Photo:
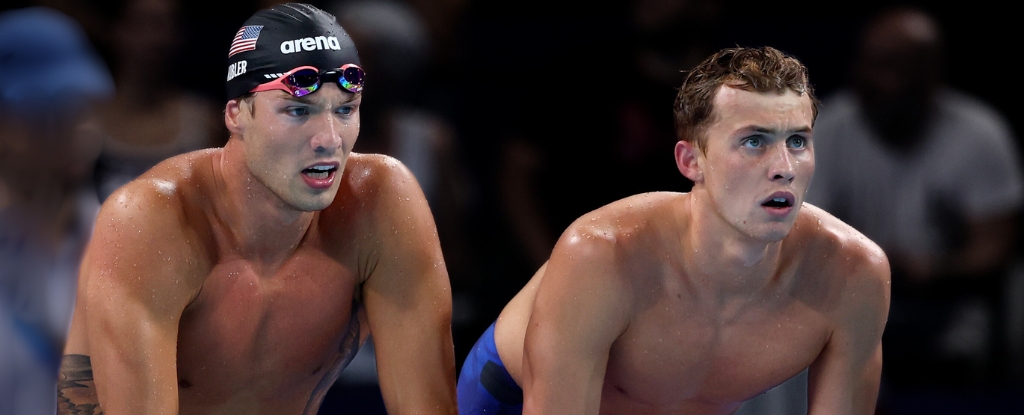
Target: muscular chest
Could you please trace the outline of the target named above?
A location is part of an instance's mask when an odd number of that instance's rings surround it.
[[[202,391],[228,396],[242,390],[255,391],[272,387],[275,393],[287,394],[287,388],[309,389],[346,355],[357,346],[360,339],[357,292],[358,280],[351,269],[318,251],[301,250],[273,272],[263,272],[244,260],[224,261],[213,268],[196,300],[184,313],[179,328],[178,376]]]
[[[688,405],[693,403],[716,404],[742,401],[763,392],[793,376],[813,362],[827,340],[828,325],[826,319],[816,311],[794,302],[751,308],[726,316],[722,311],[679,304],[660,304],[645,311],[613,346],[606,375],[605,392],[609,397],[658,406]]]

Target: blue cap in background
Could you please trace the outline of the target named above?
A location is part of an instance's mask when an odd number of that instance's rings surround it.
[[[31,7],[0,13],[0,107],[8,111],[60,111],[65,108],[95,98],[108,98],[114,93],[114,84],[106,63],[99,57],[79,23],[70,17],[56,10],[43,7]]]

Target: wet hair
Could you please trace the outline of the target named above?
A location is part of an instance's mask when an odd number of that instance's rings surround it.
[[[707,141],[706,129],[714,121],[713,106],[715,97],[722,85],[752,92],[767,93],[783,93],[790,90],[802,96],[806,95],[810,97],[813,109],[812,121],[817,116],[818,101],[808,80],[807,69],[799,60],[771,47],[748,48],[744,46],[719,50],[688,72],[676,97],[673,108],[677,139],[693,143],[697,148],[703,151],[706,147]]]

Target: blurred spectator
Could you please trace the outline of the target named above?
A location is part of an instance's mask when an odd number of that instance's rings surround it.
[[[186,67],[175,63],[183,57],[181,47],[185,39],[179,23],[179,0],[127,0],[117,13],[104,40],[112,54],[111,61],[117,92],[112,102],[101,111],[102,128],[105,135],[103,150],[97,163],[96,178],[101,201],[118,188],[166,158],[190,151],[222,145],[228,135],[221,118],[221,107],[200,94],[191,92],[176,83],[176,70]]]
[[[95,191],[88,183],[101,143],[90,109],[94,103],[113,94],[113,83],[106,67],[75,20],[50,8],[32,7],[0,13],[0,185],[0,415],[54,414],[56,410],[56,377],[73,306],[77,271],[84,245],[90,235],[98,204]]]
[[[1006,309],[999,295],[1012,262],[1024,193],[1018,149],[1007,120],[986,103],[944,85],[942,36],[936,20],[917,9],[898,8],[885,11],[867,24],[852,72],[852,87],[825,98],[814,132],[817,171],[807,199],[862,231],[886,251],[892,268],[892,303],[883,347],[885,359],[882,399],[888,387],[961,384],[994,380],[1004,340],[997,334]]]

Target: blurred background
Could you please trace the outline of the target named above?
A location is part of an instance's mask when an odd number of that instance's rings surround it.
[[[647,190],[687,191],[691,185],[674,167],[671,105],[684,71],[720,47],[771,45],[804,61],[822,106],[815,137],[819,171],[808,197],[882,244],[893,264],[893,307],[884,340],[886,358],[878,414],[1024,413],[1024,255],[1020,250],[1024,196],[1021,173],[1022,89],[1014,65],[1022,41],[1008,3],[991,0],[968,2],[818,1],[666,0],[338,0],[308,2],[334,14],[355,40],[367,74],[358,151],[392,154],[413,169],[435,214],[453,288],[455,357],[460,366],[471,345],[546,258],[560,232],[576,217],[613,200]],[[235,32],[253,12],[279,2],[252,0],[214,6],[200,0],[6,0],[0,9],[6,15],[40,5],[69,18],[76,50],[84,50],[97,74],[82,88],[32,104],[41,108],[74,107],[63,111],[33,110],[19,89],[28,83],[17,76],[42,73],[16,62],[35,35],[0,28],[0,294],[0,415],[44,413],[14,405],[24,375],[56,366],[73,292],[75,259],[89,233],[89,217],[107,194],[166,157],[195,149],[222,145],[228,137],[222,121],[227,48]],[[329,394],[320,413],[384,413],[375,377],[371,339]],[[799,392],[772,392],[740,410],[768,414],[801,413]],[[67,160],[68,172],[46,169],[38,160]],[[41,68],[61,63],[32,61]],[[892,13],[894,6],[918,7]]]

